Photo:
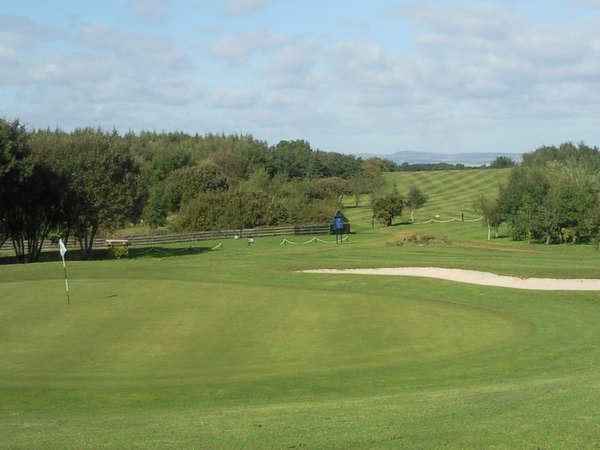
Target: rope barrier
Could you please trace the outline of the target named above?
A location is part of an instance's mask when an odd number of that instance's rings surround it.
[[[284,238],[279,245],[282,246],[289,245],[287,244],[294,245],[306,245],[315,242],[327,244],[335,244],[338,242],[330,241],[325,241],[319,238],[315,237],[301,243],[294,242]],[[344,237],[343,236],[342,241],[346,241],[350,239],[348,235]]]
[[[438,223],[463,222],[467,222],[471,223],[481,221],[483,218],[483,216],[480,217],[475,219],[469,219],[451,218],[447,220],[440,220],[432,218],[426,221],[422,222],[417,222],[411,224],[413,225],[417,225],[433,223]]]

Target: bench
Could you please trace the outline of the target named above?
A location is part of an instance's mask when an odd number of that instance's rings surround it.
[[[129,246],[129,240],[127,239],[106,239],[105,241],[107,245],[109,248],[115,246]]]

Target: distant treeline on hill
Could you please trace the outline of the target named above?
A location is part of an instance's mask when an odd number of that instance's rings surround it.
[[[454,164],[445,162],[427,163],[411,163],[405,162],[401,163],[397,163],[388,159],[376,157],[370,159],[379,161],[378,163],[385,171],[392,172],[409,172],[428,171],[451,170],[462,170],[488,168],[501,168],[514,167],[518,163],[511,158],[506,156],[499,156],[488,165],[474,166],[470,166],[460,163],[456,163]]]
[[[448,170],[462,170],[472,168],[478,168],[476,167],[467,167],[463,164],[437,163],[409,163],[405,162],[401,164],[396,164],[394,171],[405,171],[409,172],[418,171],[425,171]]]

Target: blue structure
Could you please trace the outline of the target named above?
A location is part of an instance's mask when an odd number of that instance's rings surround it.
[[[339,211],[338,210],[334,217],[334,229],[336,237],[336,243],[338,243],[342,244],[343,242],[343,234],[346,220],[343,214]]]

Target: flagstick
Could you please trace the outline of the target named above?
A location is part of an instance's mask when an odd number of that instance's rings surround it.
[[[59,239],[59,251],[62,259],[64,271],[65,283],[66,292],[67,300],[67,304],[70,305],[69,287],[65,259],[65,255],[67,251],[67,249],[62,240],[63,239]]]
[[[64,271],[65,283],[67,300],[67,304],[70,305],[69,287],[67,275],[66,265],[63,256],[63,263]]]

